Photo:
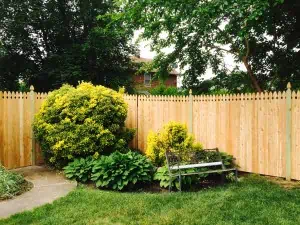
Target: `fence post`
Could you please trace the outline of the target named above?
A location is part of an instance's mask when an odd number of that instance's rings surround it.
[[[35,142],[33,130],[32,123],[33,125],[35,110],[35,97],[34,88],[31,84],[30,89],[30,109],[31,125],[31,143],[32,147],[31,154],[32,165],[35,165],[36,163],[36,159]]]
[[[188,116],[189,120],[189,126],[188,124],[189,131],[192,135],[193,131],[193,100],[192,89],[190,89],[189,94],[189,118]]]
[[[292,103],[291,105],[292,99],[291,84],[289,83],[287,84],[286,101],[286,143],[286,180],[289,181],[291,180],[291,149],[292,145],[291,141],[292,125]]]

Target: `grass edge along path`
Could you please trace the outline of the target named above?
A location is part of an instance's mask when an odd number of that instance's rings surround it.
[[[0,225],[24,224],[144,224],[148,225],[156,224],[160,225],[165,224],[300,224],[300,189],[296,189],[286,190],[275,184],[268,181],[264,178],[256,176],[251,176],[246,178],[242,178],[238,184],[233,183],[223,186],[197,192],[152,194],[148,193],[124,193],[109,191],[94,190],[87,188],[78,188],[65,197],[55,201],[53,204],[48,204],[28,212],[21,213],[4,220],[0,220]]]

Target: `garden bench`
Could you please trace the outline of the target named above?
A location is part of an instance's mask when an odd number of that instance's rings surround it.
[[[205,149],[199,152],[189,153],[190,154],[185,153],[184,155],[177,154],[170,150],[165,152],[170,179],[169,190],[170,192],[171,190],[172,177],[178,177],[179,183],[179,189],[181,192],[182,180],[182,176],[197,175],[203,174],[220,173],[222,174],[222,179],[224,182],[224,173],[227,172],[234,171],[235,175],[236,182],[238,174],[237,168],[226,168],[222,160],[222,156],[217,147],[213,149]],[[204,171],[189,172],[185,169],[190,169],[193,168],[212,168],[212,169]],[[215,158],[213,162],[205,162],[205,153],[211,154]]]

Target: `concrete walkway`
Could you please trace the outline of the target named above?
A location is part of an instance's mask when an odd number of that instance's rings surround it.
[[[0,202],[0,218],[4,218],[14,214],[35,208],[44,204],[53,202],[56,199],[66,195],[72,190],[76,187],[76,182],[72,182],[64,178],[63,174],[60,174],[56,172],[43,167],[36,166],[32,166],[15,170],[15,171],[24,175],[25,179],[33,183],[33,188],[29,191],[23,194],[12,199]]]

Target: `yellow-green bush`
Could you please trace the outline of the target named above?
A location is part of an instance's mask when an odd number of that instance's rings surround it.
[[[147,140],[147,145],[146,154],[150,159],[154,165],[158,166],[162,166],[165,161],[165,151],[167,150],[180,151],[184,152],[185,151],[199,151],[203,149],[201,143],[195,143],[194,137],[188,133],[186,125],[176,122],[171,121],[162,128],[162,130],[157,133],[151,131],[148,135]]]
[[[69,85],[65,85],[61,88],[51,93],[43,104],[38,114],[36,115],[34,123],[34,133],[42,148],[46,162],[57,167],[61,167],[78,157],[83,157],[95,154],[109,153],[116,150],[123,151],[127,149],[128,142],[132,139],[134,131],[123,128],[127,113],[127,106],[121,94],[117,92],[102,86],[94,86],[89,83],[82,83],[75,88]]]

